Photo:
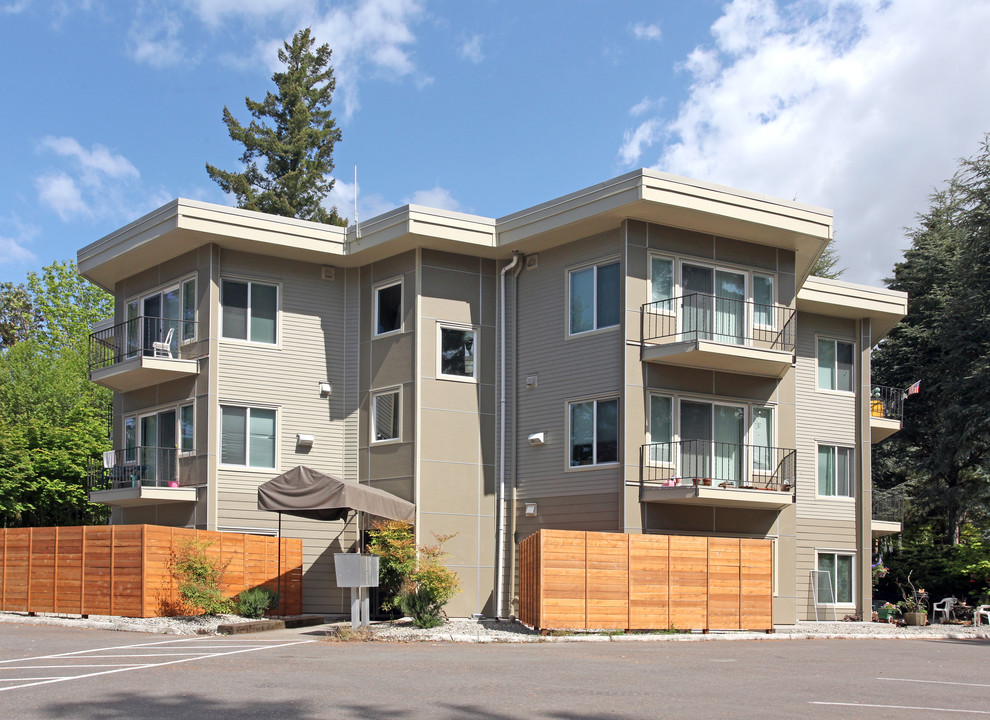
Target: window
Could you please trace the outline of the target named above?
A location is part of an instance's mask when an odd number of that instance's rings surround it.
[[[774,327],[773,306],[774,301],[773,282],[774,277],[754,274],[752,278],[753,288],[753,321],[755,327],[770,328]]]
[[[674,265],[672,259],[651,256],[651,302],[658,302],[672,299],[674,295]],[[672,311],[672,306],[668,307],[671,303],[662,303],[657,311]]]
[[[852,471],[852,448],[829,445],[818,445],[818,495],[832,497],[854,497],[854,487]]]
[[[402,324],[402,280],[380,286],[375,289],[375,334],[380,335],[401,330]]]
[[[854,556],[847,554],[824,552],[819,552],[817,565],[820,573],[818,577],[818,602],[824,604],[853,604],[853,574]]]
[[[136,417],[126,417],[124,421],[124,442],[125,456],[124,461],[128,463],[136,462],[137,458],[136,450],[137,446],[137,440]]]
[[[223,280],[221,292],[222,316],[222,337],[260,343],[275,344],[277,340],[277,318],[278,294],[276,285],[245,281]]]
[[[620,266],[618,262],[587,267],[569,272],[569,334],[576,334],[619,325],[620,318]]]
[[[453,327],[439,326],[439,333],[439,376],[451,379],[476,379],[476,358],[477,350],[476,343],[477,335],[476,330]]]
[[[650,395],[650,462],[654,464],[671,464],[672,458],[671,443],[673,439],[672,424],[672,397],[660,395]]]
[[[193,451],[195,438],[194,435],[194,406],[190,404],[180,407],[179,423],[180,447],[180,451],[184,453]]]
[[[231,406],[221,406],[221,463],[227,465],[238,465],[252,467],[275,468],[275,432],[276,410],[267,409]]]
[[[607,399],[570,403],[569,408],[570,430],[570,455],[569,466],[574,467],[612,463],[618,462],[618,399]]]
[[[134,357],[142,348],[145,355],[153,354],[153,343],[164,341],[172,333],[170,345],[174,357],[180,342],[187,342],[195,339],[195,320],[196,282],[194,277],[179,284],[159,290],[127,302],[125,313],[127,323],[126,330],[127,357]]]
[[[182,283],[182,297],[181,320],[183,321],[181,335],[182,342],[193,340],[195,335],[196,291],[195,279],[191,279]]]
[[[771,472],[774,468],[775,463],[772,454],[774,432],[773,425],[773,409],[769,407],[754,407],[752,411],[751,436],[750,441],[753,454],[753,469],[758,472]]]
[[[372,395],[372,442],[378,442],[396,439],[400,439],[399,419],[400,391],[397,389]]]
[[[817,351],[818,377],[817,385],[818,389],[854,392],[853,367],[854,348],[853,343],[819,337]]]

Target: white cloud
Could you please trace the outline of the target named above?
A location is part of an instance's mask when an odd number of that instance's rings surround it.
[[[652,100],[648,97],[644,97],[639,103],[630,108],[629,113],[632,117],[637,117],[644,114],[649,111],[658,110],[663,106],[663,99]]]
[[[404,200],[405,203],[452,211],[461,211],[460,203],[456,200],[448,190],[436,185],[434,188],[426,190],[420,190],[413,193],[411,197]]]
[[[661,37],[661,30],[659,24],[654,23],[650,24],[640,22],[633,25],[631,29],[636,39],[651,41],[660,41]]]
[[[974,154],[990,113],[990,94],[979,91],[978,79],[990,76],[990,56],[985,51],[990,5],[986,0],[965,0],[941,5],[922,0],[804,0],[788,4],[764,0],[734,0],[712,27],[713,46],[695,49],[682,64],[693,82],[674,119],[649,118],[624,136],[619,155],[627,162],[659,137],[669,138],[656,164],[659,169],[835,209],[836,244],[850,281],[880,283],[907,244],[902,232],[927,205],[927,194],[955,171],[955,158]],[[660,128],[647,126],[651,119],[660,123]]]
[[[23,224],[16,216],[0,218],[0,241],[0,264],[32,261],[36,259],[35,254],[27,247],[32,243],[38,232],[37,228]]]
[[[55,211],[63,221],[67,221],[78,215],[90,215],[91,211],[87,203],[83,200],[81,192],[75,180],[63,172],[56,172],[40,176],[36,181],[36,186],[41,202]]]
[[[147,64],[156,68],[164,68],[195,61],[193,57],[184,46],[180,39],[182,24],[173,11],[164,6],[141,3],[129,34],[128,43],[128,52],[135,61]]]
[[[220,23],[225,17],[238,16],[264,17],[269,15],[287,13],[294,11],[299,12],[310,7],[312,3],[307,0],[186,0],[188,4],[204,23],[214,26]]]
[[[30,3],[26,0],[18,0],[20,1],[6,3],[0,6],[0,13],[7,14],[19,14],[26,10]]]
[[[63,137],[45,136],[41,142],[41,147],[52,150],[60,156],[75,158],[86,173],[97,173],[113,178],[139,177],[139,173],[132,163],[123,156],[112,154],[110,150],[101,144],[94,144],[91,150],[87,150],[75,139],[71,137]]]
[[[484,55],[481,48],[482,38],[481,34],[475,34],[463,42],[460,46],[458,50],[460,56],[476,64],[481,63],[484,59]]]
[[[619,155],[621,163],[626,166],[638,164],[643,151],[657,142],[661,137],[663,130],[662,124],[658,119],[652,118],[643,122],[633,130],[625,132],[622,145],[619,150]]]
[[[348,218],[350,224],[354,224],[354,192],[355,184],[346,182],[336,178],[334,187],[324,204],[327,208],[335,206],[340,216]],[[381,194],[361,193],[360,188],[360,183],[358,183],[358,219],[362,222],[387,212],[396,208],[398,204],[387,200]]]

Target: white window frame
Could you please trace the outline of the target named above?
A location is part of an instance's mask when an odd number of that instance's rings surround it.
[[[846,396],[855,395],[856,387],[857,360],[856,355],[856,343],[852,340],[823,335],[816,335],[815,350],[815,388],[817,392],[834,393]],[[844,390],[836,388],[824,388],[820,386],[819,361],[820,354],[819,347],[822,341],[834,343],[835,347],[835,364],[832,369],[834,382],[837,386],[838,374],[838,344],[843,343],[852,347],[851,390]]]
[[[176,434],[177,442],[177,448],[179,456],[191,456],[196,454],[196,410],[195,401],[181,403],[177,407],[177,430]],[[190,408],[192,413],[192,427],[193,431],[192,440],[192,448],[187,450],[182,447],[182,411],[186,408]]]
[[[614,329],[620,327],[622,323],[623,305],[623,276],[621,260],[618,256],[567,268],[567,288],[565,312],[566,337],[577,337]],[[592,327],[587,330],[573,331],[571,326],[572,280],[574,274],[593,268],[593,302]],[[616,300],[618,311],[618,322],[610,325],[600,326],[598,320],[598,272],[601,267],[609,266],[614,264],[619,266],[619,279],[618,296]]]
[[[479,327],[446,322],[438,322],[436,333],[437,367],[435,376],[439,379],[463,382],[476,383],[478,378],[479,353],[480,345],[480,332]],[[444,330],[449,330],[472,333],[474,337],[473,350],[473,366],[471,375],[458,375],[443,373],[442,336]]]
[[[405,310],[404,305],[405,300],[404,295],[403,278],[401,276],[373,284],[372,289],[373,298],[372,337],[384,337],[402,333],[404,329],[404,314]],[[399,324],[398,328],[382,332],[378,332],[379,308],[379,292],[394,286],[399,286]]]
[[[622,457],[622,407],[620,395],[603,395],[592,397],[570,400],[565,403],[567,436],[565,466],[568,471],[580,471],[597,468],[620,466]],[[593,433],[592,440],[592,462],[584,465],[572,465],[573,447],[573,440],[571,422],[572,415],[571,410],[572,406],[586,403],[594,403],[592,418]],[[598,403],[615,401],[617,410],[616,415],[616,436],[617,440],[616,455],[616,461],[598,462],[597,455],[598,436],[597,435]]]
[[[197,275],[192,273],[154,288],[131,296],[125,299],[124,306],[124,322],[129,322],[128,311],[133,305],[136,319],[144,317],[143,313],[144,301],[155,295],[161,296],[172,290],[176,290],[179,304],[179,318],[161,318],[165,320],[171,320],[177,322],[177,331],[173,339],[177,347],[197,341],[198,316],[197,297]],[[126,357],[131,358],[136,357],[142,348],[144,331],[143,326],[138,329],[138,338],[125,337]],[[184,320],[184,288],[189,282],[193,283],[192,320]],[[184,338],[184,327],[187,322],[192,324],[193,331],[191,338]],[[136,341],[136,345],[132,345],[132,341]]]
[[[220,341],[227,343],[239,343],[271,348],[281,347],[282,333],[281,325],[282,315],[282,290],[281,283],[262,279],[252,279],[236,276],[225,276],[221,278],[219,315],[220,319]],[[252,315],[251,288],[254,284],[270,286],[275,288],[275,343],[251,339],[251,323]],[[223,305],[223,285],[226,282],[247,284],[246,328],[247,338],[226,337],[225,333]]]
[[[653,274],[652,269],[654,260],[665,261],[671,263],[671,301],[679,295],[678,271],[679,265],[677,258],[671,256],[653,252],[648,253],[648,287],[650,303],[662,302],[665,298],[654,298]],[[673,302],[670,302],[668,307],[653,310],[654,313],[673,316],[677,314]]]
[[[246,404],[235,401],[220,401],[218,405],[217,442],[217,459],[219,468],[235,468],[241,471],[270,473],[273,469],[280,468],[280,421],[281,411],[279,407],[255,404]],[[250,464],[251,457],[250,434],[250,415],[252,410],[258,410],[275,411],[273,466],[259,466]],[[246,409],[245,422],[245,458],[246,464],[224,463],[222,459],[223,455],[223,429],[222,416],[224,407]]]
[[[753,329],[766,330],[774,330],[776,327],[776,313],[773,311],[776,306],[776,280],[774,275],[764,272],[752,271],[749,278],[751,310],[752,319],[751,320]],[[763,303],[757,303],[755,296],[756,282],[757,277],[769,279],[770,283],[770,302],[768,306],[770,310],[770,323],[766,324],[758,323],[756,317],[756,309],[758,304],[762,306],[767,306]]]
[[[835,574],[832,578],[832,589],[835,599],[834,603],[821,602],[820,597],[818,605],[840,608],[853,608],[856,604],[857,583],[858,579],[856,570],[857,560],[857,554],[855,550],[845,549],[815,548],[815,556],[814,569],[818,572],[825,572],[820,569],[820,555],[831,555],[836,558],[835,563]],[[851,557],[851,574],[850,593],[851,599],[847,601],[839,601],[838,596],[838,556]]]
[[[403,430],[402,413],[402,386],[396,386],[374,390],[370,393],[369,414],[369,425],[370,445],[379,445],[401,443]],[[393,405],[393,410],[396,427],[396,437],[377,439],[377,402],[380,397],[393,394],[396,396],[396,401]]]
[[[817,498],[844,501],[854,501],[857,493],[856,472],[856,462],[855,449],[852,445],[832,442],[817,442],[815,456],[815,493]],[[847,450],[849,459],[848,476],[850,494],[846,495],[838,494],[838,475],[834,480],[836,488],[836,494],[824,494],[820,493],[821,481],[819,463],[819,454],[822,448],[832,448],[835,454],[835,467],[837,473],[838,467],[839,449]]]
[[[646,460],[651,467],[673,467],[677,464],[675,460],[677,435],[676,428],[676,418],[677,398],[673,395],[648,389],[647,396],[647,442],[652,446],[653,442],[652,423],[653,416],[652,411],[653,400],[655,397],[668,399],[670,403],[670,457],[656,459],[652,452]]]

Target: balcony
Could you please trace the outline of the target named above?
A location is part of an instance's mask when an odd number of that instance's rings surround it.
[[[122,450],[110,451],[98,458],[89,458],[87,468],[87,484],[91,502],[117,506],[131,506],[181,502],[195,502],[197,498],[197,488],[185,486],[192,483],[193,472],[197,457],[180,458],[177,449],[141,446]]]
[[[901,532],[903,527],[903,518],[905,513],[906,503],[904,492],[895,489],[888,491],[875,490],[872,494],[872,520],[871,525],[872,537],[877,538]]]
[[[197,331],[196,322],[142,316],[92,333],[89,339],[89,373],[92,381],[117,391],[124,392],[198,374],[199,369],[195,354]]]
[[[700,294],[689,295],[643,304],[641,313],[642,359],[649,362],[777,378],[781,378],[793,364],[795,344],[795,310],[785,306],[764,304]]]
[[[897,432],[901,429],[905,391],[901,389],[877,385],[871,386],[870,413],[871,443],[877,443]]]
[[[759,509],[781,509],[793,504],[796,473],[796,450],[790,449],[700,440],[683,440],[673,442],[644,444],[641,449],[641,501]]]

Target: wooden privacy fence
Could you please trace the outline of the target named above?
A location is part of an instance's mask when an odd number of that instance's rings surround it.
[[[276,591],[278,583],[278,539],[274,537],[147,525],[123,525],[0,529],[0,610],[33,612],[140,617],[160,616],[177,598],[175,583],[168,569],[171,553],[193,539],[210,543],[205,552],[228,563],[223,583],[224,595],[231,596],[251,587],[264,586]],[[281,571],[282,613],[293,614],[301,613],[302,577],[302,540],[282,538],[281,545]]]
[[[539,629],[732,629],[772,630],[772,547],[769,539],[752,539],[540,530],[520,543],[520,620]]]

